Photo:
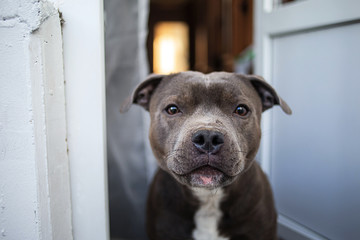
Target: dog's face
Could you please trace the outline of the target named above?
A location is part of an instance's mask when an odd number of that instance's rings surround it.
[[[221,72],[206,75],[196,72],[185,72],[166,76],[153,76],[138,86],[133,95],[130,102],[138,103],[150,112],[151,118],[151,124],[149,137],[154,154],[158,161],[160,167],[171,174],[177,180],[181,183],[191,187],[202,187],[211,189],[227,185],[232,182],[251,165],[259,147],[261,135],[260,125],[261,113],[275,104],[280,104],[286,113],[292,112],[282,99],[278,97],[275,91],[259,77],[247,76]]]

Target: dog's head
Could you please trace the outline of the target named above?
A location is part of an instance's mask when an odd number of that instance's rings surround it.
[[[151,122],[149,137],[153,152],[161,168],[169,173],[181,183],[191,187],[202,187],[211,189],[227,185],[233,181],[252,164],[259,147],[261,135],[260,122],[262,112],[278,104],[286,114],[291,114],[291,110],[283,99],[279,97],[275,90],[260,77],[256,76],[248,76],[231,73],[217,72],[206,75],[198,72],[183,72],[169,75],[151,75],[138,86],[123,106],[122,111],[127,111],[132,103],[138,104],[150,112]]]

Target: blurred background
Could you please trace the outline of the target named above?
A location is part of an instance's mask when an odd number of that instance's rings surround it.
[[[360,65],[360,20],[359,3],[355,1],[315,0],[289,1],[217,0],[104,0],[105,21],[107,141],[110,221],[110,230],[112,239],[146,239],[144,218],[147,190],[157,166],[148,143],[148,131],[149,119],[146,112],[134,105],[127,114],[119,114],[119,107],[136,85],[145,78],[148,73],[167,73],[190,70],[205,72],[224,71],[263,75],[289,104],[295,113],[289,117],[276,108],[263,114],[263,141],[258,159],[271,181],[279,214],[279,234],[282,239],[294,240],[299,239],[360,239],[360,147],[359,143],[360,127],[360,97],[358,93],[360,76],[358,69]]]

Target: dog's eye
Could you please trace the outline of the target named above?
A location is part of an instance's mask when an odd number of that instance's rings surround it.
[[[237,107],[234,112],[235,113],[240,116],[244,117],[245,116],[249,113],[249,108],[245,105],[242,104],[238,106]]]
[[[170,105],[164,110],[168,113],[166,114],[173,115],[177,114],[181,112],[177,106],[175,105]]]

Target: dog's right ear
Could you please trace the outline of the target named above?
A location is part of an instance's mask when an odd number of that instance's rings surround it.
[[[165,75],[154,74],[150,74],[146,79],[137,86],[133,92],[125,101],[122,105],[120,109],[121,114],[122,113],[127,112],[130,108],[132,104],[137,104],[141,106],[146,110],[148,111],[149,109],[149,105],[152,94],[161,81]]]
[[[251,83],[258,93],[262,101],[263,111],[273,107],[275,105],[279,105],[284,112],[289,115],[293,114],[291,109],[288,105],[276,92],[262,77],[254,75],[249,75],[248,78],[249,78]]]

